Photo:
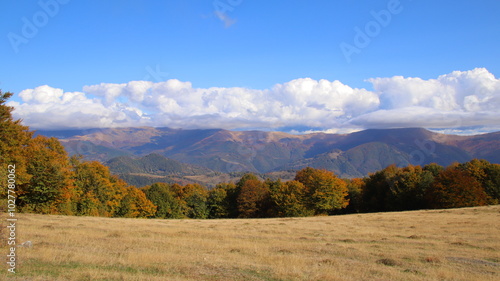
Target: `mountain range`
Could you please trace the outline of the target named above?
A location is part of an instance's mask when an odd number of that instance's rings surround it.
[[[316,133],[298,135],[281,132],[253,131],[232,131],[220,129],[205,129],[189,130],[166,128],[141,127],[139,128],[123,128],[53,131],[37,131],[38,134],[58,138],[66,148],[70,154],[81,154],[86,159],[99,161],[107,164],[113,173],[122,175],[133,183],[132,177],[157,177],[169,177],[172,181],[187,180],[196,182],[196,178],[203,174],[218,178],[223,174],[238,172],[269,173],[284,171],[295,171],[308,166],[330,170],[342,177],[362,177],[368,174],[382,169],[391,164],[402,166],[435,163],[446,166],[454,162],[465,162],[475,158],[485,159],[493,163],[500,163],[500,132],[469,136],[441,134],[420,128],[390,129],[370,129],[349,134],[338,134]]]

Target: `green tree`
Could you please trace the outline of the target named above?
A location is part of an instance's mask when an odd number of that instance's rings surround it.
[[[440,173],[440,172],[444,170],[444,167],[441,166],[435,163],[431,163],[429,164],[424,166],[423,170],[430,172],[434,178],[435,177]]]
[[[157,206],[157,209],[154,217],[159,218],[182,218],[183,216],[178,200],[175,198],[175,194],[171,191],[169,185],[165,183],[155,183],[150,186],[144,187],[143,190],[147,197],[151,202]]]
[[[182,212],[185,217],[192,218],[203,219],[208,217],[208,212],[207,203],[208,193],[206,189],[202,186],[198,184],[190,184],[183,186],[176,184],[172,184],[171,188],[175,195],[178,201],[181,208]]]
[[[365,179],[365,185],[362,194],[364,209],[366,211],[396,211],[421,209],[426,207],[426,202],[425,197],[426,191],[430,186],[434,180],[434,173],[439,173],[440,166],[432,165],[426,168],[410,165],[403,168],[399,168],[394,165],[390,165],[384,169],[371,175]]]
[[[489,204],[499,204],[500,202],[500,164],[490,164],[485,168],[486,178],[485,182],[483,183],[483,187],[485,191],[488,195],[489,196],[488,201]]]
[[[416,166],[410,165],[406,167],[397,169],[393,177],[387,179],[390,190],[390,196],[388,201],[387,210],[393,211],[414,210],[425,208],[426,202],[424,197],[427,190],[435,179],[432,172],[424,170],[421,166]]]
[[[209,218],[233,218],[237,217],[237,201],[236,186],[231,183],[221,183],[216,185],[216,187],[210,190],[208,196],[207,204],[209,212]]]
[[[18,205],[23,211],[49,214],[64,214],[71,215],[76,212],[76,205],[74,205],[76,194],[74,183],[74,175],[69,158],[64,148],[58,140],[54,138],[47,138],[42,136],[38,136],[30,140],[25,152],[31,156],[28,158],[26,171],[31,175],[30,181],[24,184],[18,185],[19,202]]]
[[[363,210],[365,212],[373,212],[388,211],[389,200],[390,196],[390,191],[389,184],[387,179],[392,177],[395,175],[397,168],[395,165],[390,165],[384,169],[371,174],[364,180],[365,182],[364,188],[362,192]]]
[[[352,179],[346,180],[347,185],[348,193],[347,199],[349,200],[349,205],[345,208],[345,212],[348,213],[358,213],[362,211],[363,202],[362,199],[362,192],[365,187],[365,183],[363,179],[359,178],[356,178]]]
[[[204,219],[208,217],[208,212],[207,203],[208,193],[206,189],[202,186],[198,184],[189,184],[185,186],[185,191],[186,189],[188,195],[185,199],[189,208],[188,217],[195,218]]]

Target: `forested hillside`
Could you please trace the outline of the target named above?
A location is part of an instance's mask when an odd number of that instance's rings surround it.
[[[2,198],[6,198],[8,193],[16,198],[15,203],[17,211],[48,214],[84,215],[118,217],[149,217],[154,215],[157,207],[149,201],[141,190],[127,184],[116,176],[111,175],[107,167],[98,162],[84,162],[77,156],[69,157],[61,143],[55,138],[49,138],[39,135],[33,138],[33,132],[27,127],[22,125],[20,120],[14,120],[11,113],[14,108],[4,105],[12,93],[0,93],[0,176],[2,180]],[[7,173],[12,174],[9,178],[15,179],[7,183]],[[2,206],[7,206],[6,202],[2,202]]]
[[[70,157],[58,139],[39,135],[35,137],[33,132],[12,117],[11,113],[13,109],[5,104],[12,93],[0,93],[0,176],[2,180],[2,205],[6,206],[7,193],[16,198],[17,211],[47,214],[82,215],[116,217],[199,218],[245,218],[326,215],[343,213],[412,210],[427,208],[447,208],[498,204],[500,199],[500,165],[476,159],[462,163],[455,163],[444,167],[438,164],[397,166],[393,164],[363,178],[343,179],[331,171],[309,167],[298,169],[293,180],[267,179],[263,180],[251,173],[246,173],[236,181],[221,182],[211,189],[197,183],[181,184],[154,183],[140,189],[130,185],[110,172],[108,167],[96,161],[85,161],[76,154]],[[171,161],[157,155],[153,154],[134,162],[127,158],[114,159],[128,165],[118,165],[125,173],[137,169],[153,173],[173,172],[185,173],[187,167],[176,161]],[[193,173],[202,168],[190,166]],[[408,149],[398,144],[394,144],[400,150]],[[344,141],[345,146],[355,146]]]

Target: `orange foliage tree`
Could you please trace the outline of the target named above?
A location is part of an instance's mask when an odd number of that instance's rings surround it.
[[[87,215],[113,217],[119,216],[134,217],[149,217],[154,216],[156,210],[156,206],[146,198],[142,190],[129,186],[122,180],[110,173],[109,168],[98,162],[82,162],[74,161],[75,179],[75,183],[78,195],[77,206],[78,214],[83,215]]]
[[[13,107],[5,105],[7,101],[13,94],[9,92],[3,93],[0,89],[0,173],[0,179],[7,179],[8,170],[14,170],[15,182],[18,185],[26,184],[30,181],[31,175],[26,171],[28,158],[26,149],[34,133],[30,132],[28,127],[21,124],[21,120],[15,120],[12,116]],[[7,198],[7,182],[3,181],[0,185],[0,198]],[[6,206],[7,204],[2,202],[2,206]],[[16,192],[17,192],[17,189],[11,189]]]
[[[149,200],[147,198],[144,192],[136,187],[127,185],[124,181],[120,181],[120,184],[125,191],[123,199],[122,199],[118,210],[114,215],[118,217],[139,218],[147,218],[152,217],[155,215],[157,207]]]
[[[480,183],[472,176],[469,173],[454,166],[450,166],[438,174],[430,188],[427,191],[426,196],[429,207],[434,208],[453,208],[486,205],[488,197]]]
[[[259,180],[253,175],[250,174],[245,176],[236,185],[240,187],[239,194],[237,198],[237,202],[239,217],[243,218],[247,218],[264,217],[268,216],[267,212],[269,208],[270,196],[269,188],[265,184]]]

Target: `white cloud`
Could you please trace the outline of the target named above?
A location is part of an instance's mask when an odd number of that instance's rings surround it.
[[[405,78],[401,76],[397,76],[390,78],[380,78],[368,79],[373,85],[375,90],[379,95],[382,102],[381,108],[385,109],[396,108],[401,108],[413,106],[422,106],[445,111],[462,110],[469,110],[476,111],[491,105],[490,102],[496,98],[497,106],[500,90],[500,81],[484,68],[479,68],[469,71],[455,71],[449,74],[439,76],[437,79],[424,80],[419,78]]]
[[[55,89],[45,85],[46,86],[41,86],[34,89],[30,89],[22,91],[19,95],[23,101],[27,102],[31,102],[35,104],[43,104],[55,102],[59,100],[63,95],[63,89]]]
[[[353,88],[338,81],[316,80],[309,78],[301,78],[263,90],[258,90],[238,87],[230,88],[194,88],[191,83],[172,79],[162,82],[136,81],[120,84],[104,83],[83,87],[83,92],[65,92],[61,89],[44,86],[25,90],[20,93],[21,103],[11,102],[16,117],[23,119],[25,124],[35,128],[76,128],[142,126],[163,126],[181,128],[261,128],[274,129],[282,127],[342,132],[346,132],[366,128],[421,127],[441,129],[467,127],[497,128],[500,123],[500,81],[485,69],[480,68],[468,71],[456,71],[431,79],[395,77],[369,79],[375,91]]]
[[[100,127],[137,126],[141,125],[147,119],[143,118],[141,110],[118,103],[114,103],[108,106],[102,99],[90,99],[84,92],[65,92],[61,89],[49,87],[45,85],[32,89],[22,91],[19,95],[22,99],[23,103],[12,102],[8,104],[15,107],[14,116],[23,119],[23,123],[35,129],[87,128]]]
[[[406,78],[399,76],[388,78],[379,78],[369,79],[381,101],[380,109],[354,118],[350,123],[362,126],[377,127],[409,127],[452,128],[474,126],[496,127],[500,122],[500,115],[495,108],[500,108],[500,80],[483,68],[477,68],[469,71],[456,71],[440,76],[436,79],[425,80],[418,78]]]

